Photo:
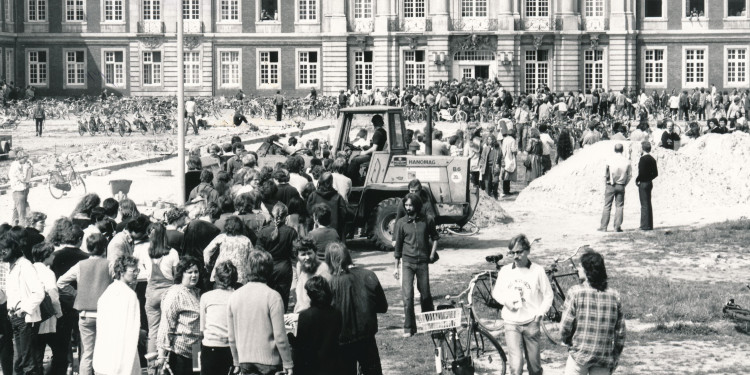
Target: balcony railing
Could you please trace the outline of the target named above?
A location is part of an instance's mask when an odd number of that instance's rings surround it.
[[[196,20],[192,19],[190,20],[183,20],[183,31],[184,33],[195,34],[203,33],[204,31],[204,25],[202,21],[200,20]]]
[[[586,17],[585,20],[585,31],[608,31],[609,25],[608,18],[602,17]]]
[[[157,20],[146,20],[144,21],[138,21],[138,33],[147,34],[164,34],[164,22]]]
[[[552,25],[550,17],[526,17],[523,22],[524,26],[524,30],[529,31],[552,31]]]
[[[457,31],[496,31],[498,28],[498,19],[482,18],[462,18],[458,19],[452,19],[452,30]]]
[[[427,32],[432,31],[432,22],[431,18],[403,18],[400,23],[396,29],[391,31],[412,32]]]
[[[366,32],[368,33],[373,31],[374,22],[372,18],[365,18],[361,19],[357,19],[349,20],[348,25],[350,32]]]

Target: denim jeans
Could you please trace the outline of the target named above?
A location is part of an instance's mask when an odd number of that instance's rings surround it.
[[[607,229],[609,223],[611,210],[613,201],[615,201],[616,206],[615,210],[614,229],[616,230],[620,229],[623,221],[624,200],[625,190],[625,185],[617,184],[615,185],[607,184],[605,190],[605,197],[604,208],[602,214],[600,229],[605,230]]]
[[[523,372],[523,360],[525,355],[529,375],[543,375],[543,370],[541,365],[540,348],[540,342],[541,334],[539,322],[533,321],[523,325],[505,324],[505,334],[508,351],[508,362],[510,369],[510,375],[521,375]]]
[[[590,366],[582,366],[577,363],[571,356],[568,356],[564,375],[608,375],[612,374],[612,370],[608,368],[602,367]]]
[[[414,305],[414,291],[413,287],[415,276],[417,281],[417,287],[420,293],[420,302],[422,312],[434,311],[433,301],[430,290],[429,279],[429,263],[423,263],[417,264],[404,261],[402,263],[402,292],[404,304],[404,313],[405,317],[404,328],[404,333],[416,333],[416,327]]]
[[[374,336],[350,343],[340,345],[341,353],[341,375],[358,375],[357,364],[359,364],[361,371],[361,375],[382,375],[383,373],[377,344]]]
[[[29,323],[25,322],[25,318],[15,316],[15,313],[10,319],[13,333],[14,353],[14,375],[36,374],[41,367],[37,362],[37,357],[34,345],[36,341],[39,329],[39,323]]]
[[[230,347],[210,347],[201,345],[201,353],[200,357],[201,361],[201,375],[214,375],[212,374],[223,375],[228,374],[233,364],[233,359]]]
[[[640,229],[653,229],[653,212],[651,200],[651,196],[653,187],[653,182],[640,182],[638,185],[641,210],[640,225]]]
[[[90,317],[80,316],[78,324],[80,333],[81,346],[82,346],[79,370],[79,375],[92,375],[94,374],[92,365],[94,346],[96,339],[96,317]]]
[[[164,293],[168,289],[154,289],[146,288],[146,296],[145,311],[148,324],[148,336],[147,353],[153,353],[157,352],[157,335],[161,317],[161,299]]]
[[[242,375],[274,375],[278,372],[281,372],[283,369],[282,365],[267,365],[251,363],[240,363],[240,369]]]
[[[16,225],[25,226],[26,220],[26,214],[29,206],[28,203],[28,198],[29,190],[28,188],[22,191],[14,191],[12,195],[13,195],[13,208],[11,224]]]
[[[56,331],[53,335],[50,342],[48,343],[52,352],[52,357],[50,367],[46,375],[66,375],[69,363],[69,356],[71,353],[71,339],[74,329],[78,323],[78,312],[72,308],[72,303],[63,303],[61,300],[61,305],[63,316],[58,319],[56,326]]]

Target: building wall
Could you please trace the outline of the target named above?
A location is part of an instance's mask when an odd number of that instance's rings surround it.
[[[242,88],[248,93],[271,95],[276,89],[257,89],[257,48],[280,48],[280,90],[291,96],[307,95],[309,88],[297,87],[297,48],[319,49],[319,90],[327,96],[354,85],[353,61],[355,52],[364,49],[374,51],[374,88],[401,86],[404,80],[404,52],[413,49],[426,50],[426,74],[428,82],[461,78],[451,58],[458,48],[477,49],[471,45],[457,46],[457,42],[469,36],[491,37],[493,42],[482,50],[494,54],[496,61],[489,62],[491,74],[505,86],[518,91],[525,89],[526,72],[525,51],[535,49],[549,50],[549,87],[556,91],[578,90],[584,83],[584,52],[594,46],[602,50],[605,57],[605,88],[644,87],[643,48],[651,46],[665,46],[668,56],[664,88],[682,88],[684,75],[683,45],[699,45],[708,47],[707,82],[723,89],[725,78],[725,45],[750,46],[750,20],[748,16],[726,18],[725,0],[706,0],[707,17],[685,17],[684,0],[664,0],[662,20],[644,20],[643,0],[603,0],[604,17],[587,17],[585,13],[586,0],[554,0],[549,3],[550,17],[531,19],[525,15],[525,0],[487,1],[487,18],[461,19],[461,0],[425,0],[425,19],[421,25],[403,17],[403,0],[373,0],[373,17],[369,25],[353,19],[353,0],[321,0],[317,2],[317,20],[310,23],[297,21],[297,0],[279,0],[279,22],[259,23],[256,1],[241,0],[241,22],[235,25],[217,24],[220,13],[217,0],[201,0],[200,20],[204,29],[185,35],[198,41],[202,59],[201,84],[185,88],[192,95],[217,95],[234,94],[238,88],[220,88],[217,48],[242,48]],[[127,95],[172,95],[177,86],[175,24],[181,13],[180,2],[162,1],[163,31],[141,29],[141,2],[124,1],[124,26],[102,23],[102,1],[87,0],[85,22],[78,30],[65,21],[65,1],[48,0],[48,20],[39,25],[26,22],[27,0],[13,0],[14,22],[6,22],[4,1],[0,1],[0,48],[15,48],[15,77],[5,77],[5,57],[1,58],[2,77],[23,86],[27,84],[26,49],[34,47],[49,48],[49,85],[38,90],[39,95],[64,95],[97,94],[103,88],[101,48],[116,46],[126,50],[126,86],[113,89]],[[87,82],[84,88],[65,87],[63,51],[73,45],[87,50]],[[162,84],[151,88],[142,86],[142,50],[150,44],[157,44],[164,56]],[[445,57],[444,61],[435,62],[435,55]]]

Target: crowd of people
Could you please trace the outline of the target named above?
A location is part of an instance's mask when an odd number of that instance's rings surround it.
[[[19,185],[18,206],[11,223],[0,226],[0,256],[11,266],[2,300],[0,359],[5,374],[64,374],[72,364],[71,337],[79,351],[78,374],[138,374],[143,367],[169,368],[173,375],[192,374],[196,346],[200,346],[201,371],[205,374],[227,373],[233,369],[244,374],[293,374],[378,374],[382,373],[375,335],[378,331],[377,314],[387,312],[388,305],[382,286],[373,272],[354,265],[345,241],[350,229],[346,222],[351,215],[347,203],[351,180],[345,175],[349,164],[343,156],[314,158],[307,166],[302,156],[291,156],[274,167],[257,167],[255,152],[245,151],[239,138],[225,155],[212,144],[204,155],[191,151],[186,179],[198,178],[186,193],[188,204],[169,209],[159,218],[142,214],[132,199],[102,198],[94,193],[84,196],[69,216],[56,219],[49,231],[44,231],[47,215],[38,211],[27,212],[29,162],[24,152],[17,153],[15,183]],[[44,370],[43,352],[49,347],[52,357]],[[406,240],[405,255],[412,242]]]

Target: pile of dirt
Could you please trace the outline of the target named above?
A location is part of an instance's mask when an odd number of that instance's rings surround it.
[[[480,195],[479,202],[475,210],[472,220],[478,227],[483,228],[490,227],[499,224],[504,224],[513,222],[513,218],[502,208],[501,201],[490,197],[484,191],[480,191]]]
[[[676,152],[657,147],[651,153],[657,161],[659,176],[654,182],[652,197],[655,216],[665,217],[678,213],[716,210],[750,202],[750,135],[742,132],[726,135],[709,134],[691,142]],[[605,187],[604,178],[607,159],[615,156],[613,151],[616,141],[603,141],[579,151],[568,160],[555,167],[544,176],[535,180],[520,194],[517,203],[530,209],[541,209],[554,207],[575,212],[601,212]],[[638,163],[641,153],[640,144],[627,142],[626,149],[630,147],[633,176],[626,188],[625,201],[625,216],[633,218],[640,213],[638,189],[634,182],[638,172]]]

